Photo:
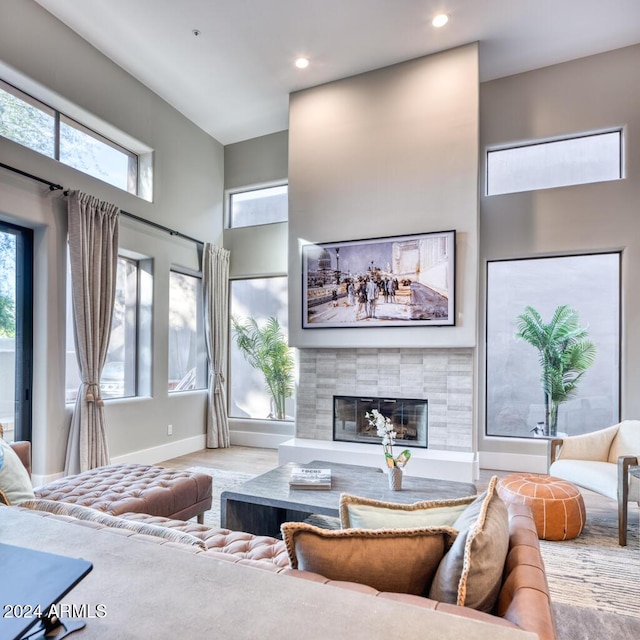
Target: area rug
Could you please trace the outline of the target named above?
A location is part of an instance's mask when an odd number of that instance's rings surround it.
[[[191,467],[187,471],[202,473],[213,477],[212,490],[212,508],[204,514],[204,522],[208,527],[220,527],[220,495],[223,491],[231,489],[255,477],[255,475],[251,474],[212,468],[198,467]]]
[[[640,632],[640,599],[637,594],[640,583],[640,538],[638,518],[636,514],[631,517],[628,530],[628,544],[625,548],[618,545],[617,516],[614,510],[592,513],[587,509],[587,522],[581,535],[573,540],[557,542],[541,540],[540,544],[552,599],[554,603],[625,615],[638,619],[638,626],[636,630]]]

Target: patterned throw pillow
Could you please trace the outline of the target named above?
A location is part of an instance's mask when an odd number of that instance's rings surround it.
[[[495,606],[501,585],[503,572],[509,545],[509,528],[507,508],[496,492],[497,476],[493,476],[486,491],[477,498],[453,524],[453,528],[459,531],[458,535],[451,548],[441,561],[431,586],[429,597],[438,601],[472,608],[486,612],[491,612]]]
[[[199,547],[203,550],[207,549],[204,541],[188,533],[157,525],[128,520],[115,516],[84,506],[42,499],[35,499],[21,503],[21,507],[38,511],[43,511],[57,515],[61,515],[94,522],[105,526],[120,529],[125,529],[137,534],[148,535],[158,537],[170,542],[180,543]]]
[[[401,504],[360,497],[344,493],[340,499],[340,519],[342,528],[361,528],[370,529],[393,528],[414,528],[436,526],[452,526],[465,509],[475,500],[477,496],[470,496],[456,499],[444,500],[423,501],[410,504]]]
[[[19,504],[23,501],[35,498],[31,481],[29,474],[16,453],[4,440],[0,438],[0,500],[8,505],[15,505]]]
[[[326,530],[308,524],[291,522],[283,524],[281,529],[292,568],[313,572],[332,580],[355,582],[368,585],[380,591],[425,595],[440,561],[457,533],[449,527],[438,527],[403,529],[388,529],[368,530],[364,529]]]

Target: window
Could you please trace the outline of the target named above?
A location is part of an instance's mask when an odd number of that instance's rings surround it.
[[[0,222],[0,381],[0,420],[6,441],[23,440],[31,440],[32,326],[32,278],[33,234],[31,230]]]
[[[487,195],[493,195],[620,179],[622,178],[622,130],[617,130],[604,133],[592,134],[552,141],[538,141],[509,148],[491,150],[487,151]]]
[[[169,327],[169,353],[168,392],[174,392],[205,388],[207,383],[207,361],[204,337],[204,320],[201,278],[172,270],[170,274]]]
[[[558,437],[580,435],[618,422],[620,390],[620,253],[604,253],[599,254],[493,261],[487,264],[486,384],[486,431],[489,436],[536,437],[543,422],[543,432],[547,432],[547,423],[553,431],[553,404],[557,407],[555,420]],[[581,361],[580,353],[586,345],[582,338],[573,341],[582,343],[570,359],[564,341],[571,327],[566,315],[555,315],[559,307],[565,305],[577,313],[577,327],[587,330],[584,338],[595,346],[595,358],[591,364]],[[560,344],[566,357],[561,361],[550,360],[549,377],[553,397],[551,403],[546,401],[542,385],[542,355],[537,345]],[[520,315],[532,316],[525,311],[530,306],[541,316],[542,324],[532,322],[533,331],[528,332],[536,344],[518,336]]]
[[[104,400],[136,396],[139,392],[137,383],[139,334],[149,333],[141,330],[139,320],[140,310],[142,269],[139,261],[119,256],[117,268],[116,293],[111,329],[111,335],[105,363],[100,380],[101,395]],[[73,319],[71,285],[71,275],[68,267],[67,278],[67,341],[66,364],[66,402],[75,402],[80,381],[79,370],[76,357],[73,330]]]
[[[61,115],[59,131],[59,160],[64,163],[83,172],[129,192],[136,193],[137,175],[137,156],[67,117]]]
[[[234,228],[281,222],[286,222],[288,218],[288,185],[279,185],[270,187],[231,193],[229,197],[229,227]]]
[[[54,110],[0,80],[0,135],[13,141],[53,158],[55,154],[55,114]]]
[[[261,326],[271,317],[277,318],[284,336],[287,337],[288,304],[287,277],[266,277],[231,281],[231,315],[241,323],[252,317]],[[232,331],[232,336],[230,340],[230,373],[229,416],[235,418],[268,419],[274,417],[274,407],[262,373],[247,362],[236,344]],[[294,410],[294,398],[288,398],[285,403],[286,420],[293,420]]]
[[[137,195],[138,171],[138,156],[126,149],[8,84],[0,80],[0,135],[126,191]]]

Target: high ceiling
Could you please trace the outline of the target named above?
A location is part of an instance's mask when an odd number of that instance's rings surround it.
[[[288,93],[474,41],[480,42],[480,79],[484,81],[633,44],[640,42],[640,0],[394,0],[36,0],[37,2],[220,142],[227,144],[288,128]],[[431,26],[432,16],[445,11],[451,19],[441,30]],[[308,57],[311,65],[303,71],[295,68],[292,61],[301,54]]]

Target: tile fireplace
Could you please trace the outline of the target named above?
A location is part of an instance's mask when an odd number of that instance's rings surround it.
[[[279,445],[279,462],[308,462],[320,460],[372,466],[385,465],[380,446],[372,446],[365,441],[347,442],[333,439],[334,423],[334,398],[346,396],[367,399],[428,399],[424,418],[429,410],[424,442],[421,446],[416,441],[396,442],[412,452],[411,460],[404,472],[410,475],[451,480],[474,481],[478,476],[478,456],[473,439],[473,390],[474,386],[473,363],[473,348],[415,348],[395,349],[307,348],[299,350],[299,379],[296,396],[295,437]]]

